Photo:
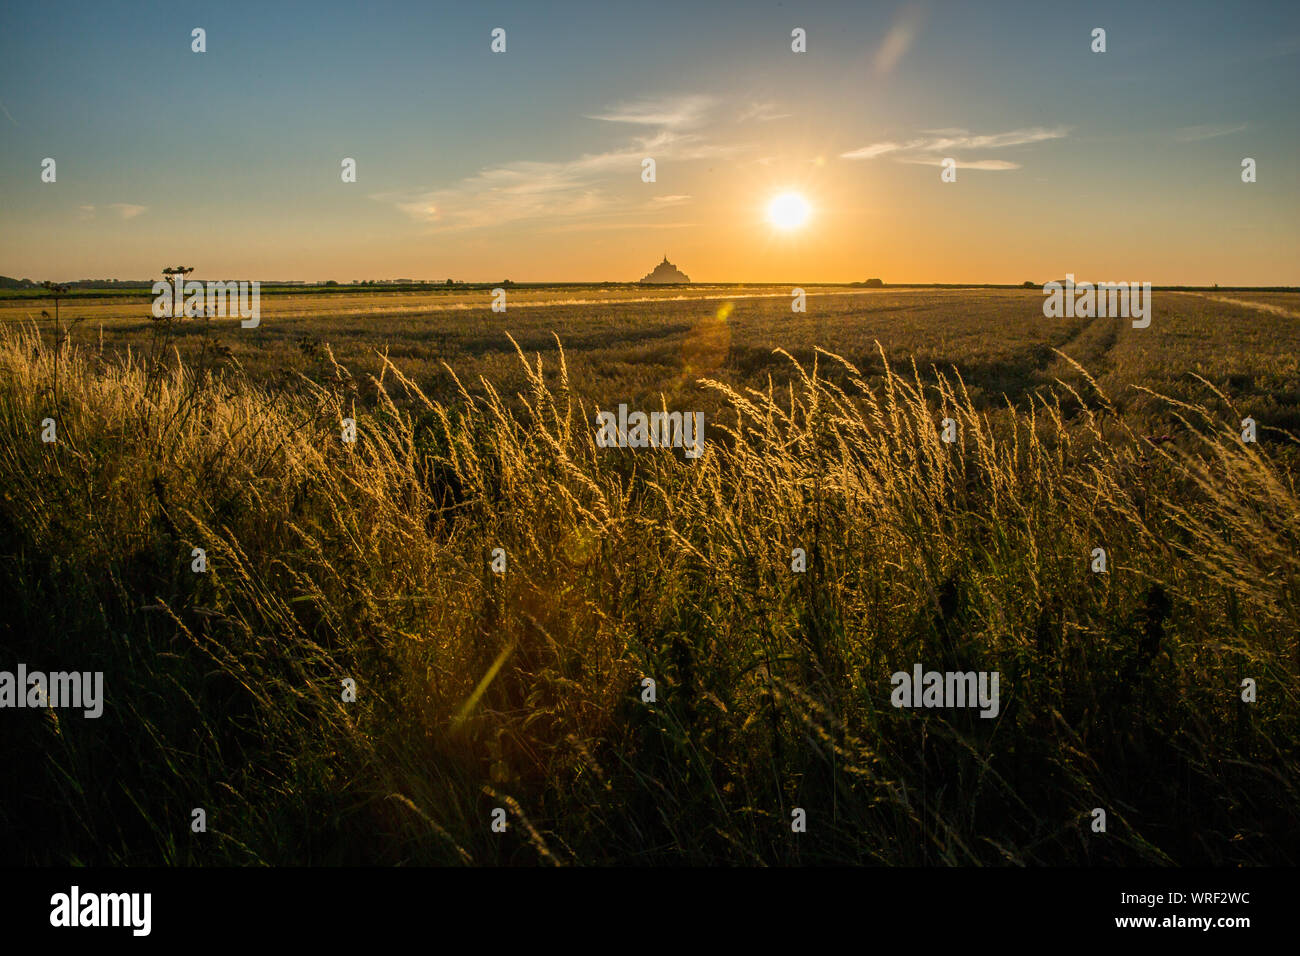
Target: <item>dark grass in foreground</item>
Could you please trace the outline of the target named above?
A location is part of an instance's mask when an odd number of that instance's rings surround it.
[[[889,368],[871,381],[828,353],[799,369],[785,392],[715,390],[727,413],[708,422],[706,456],[596,448],[593,410],[570,392],[565,370],[520,355],[529,390],[509,404],[483,382],[440,405],[386,364],[359,405],[347,371],[271,385],[248,382],[205,352],[182,368],[161,347],[125,363],[9,328],[0,332],[0,668],[105,671],[105,716],[91,721],[71,711],[0,710],[0,843],[6,863],[527,863],[1251,864],[1300,862],[1299,717],[1300,512],[1288,436],[1262,431],[1260,445],[1243,445],[1234,422],[1187,405],[1167,406],[1185,425],[1175,442],[1144,440],[1083,373],[1059,396],[1000,411],[976,408],[958,378]],[[919,663],[929,670],[999,670],[1002,712],[894,710],[889,675]],[[938,440],[942,416],[959,421],[958,444]],[[1107,548],[1109,574],[1089,572],[1092,548]],[[342,417],[356,416],[356,446],[340,441]],[[55,417],[59,443],[41,444],[40,422]],[[641,703],[642,677],[657,680],[658,704]],[[509,831],[490,831],[492,808],[507,808]],[[210,571],[191,572],[193,547],[206,548]],[[489,571],[493,547],[507,551],[507,574]],[[807,549],[808,573],[791,572],[793,547]],[[208,832],[190,832],[194,807],[207,810]],[[1258,702],[1240,701],[1244,677],[1258,681]],[[807,810],[807,833],[790,832],[794,807]],[[1094,807],[1108,811],[1108,832],[1091,832]],[[343,679],[357,681],[356,703],[341,700]]]

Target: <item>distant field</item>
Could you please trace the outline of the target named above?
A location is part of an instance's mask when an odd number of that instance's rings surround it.
[[[431,397],[449,396],[455,385],[441,364],[446,361],[471,391],[483,375],[508,395],[525,384],[509,333],[527,354],[540,353],[549,368],[562,343],[575,394],[605,407],[623,401],[658,404],[658,396],[713,408],[713,398],[694,384],[699,377],[754,387],[790,381],[790,364],[776,348],[810,364],[816,347],[838,353],[870,376],[884,371],[877,344],[899,368],[915,362],[924,378],[932,367],[959,370],[978,407],[1026,402],[1029,394],[1062,378],[1077,384],[1080,376],[1052,350],[1060,350],[1085,367],[1120,408],[1152,406],[1136,385],[1182,397],[1207,394],[1191,374],[1209,379],[1259,420],[1289,430],[1300,430],[1300,293],[1244,292],[1155,292],[1151,327],[1137,330],[1120,319],[1046,319],[1040,290],[869,290],[808,286],[807,313],[791,313],[789,287],[588,287],[508,290],[506,314],[490,311],[491,293],[482,289],[265,296],[260,328],[244,330],[233,320],[183,322],[174,329],[181,355],[192,358],[205,340],[218,339],[255,379],[289,370],[312,374],[318,363],[303,350],[325,342],[360,381],[379,372],[382,352]],[[81,319],[72,340],[107,352],[144,348],[153,330],[147,297],[132,299],[79,299],[61,306],[63,318]],[[0,301],[0,323],[38,322],[49,302]]]

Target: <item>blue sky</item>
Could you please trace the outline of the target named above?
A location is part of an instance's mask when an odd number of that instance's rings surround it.
[[[327,3],[10,3],[0,10],[0,274],[38,278],[151,277],[168,261],[194,262],[205,275],[302,279],[389,277],[540,280],[637,279],[667,251],[695,280],[848,281],[881,274],[888,281],[1007,282],[1075,274],[1170,283],[1300,284],[1300,129],[1300,3],[576,3]],[[763,219],[771,196],[794,189],[815,211],[806,228],[777,233]],[[957,159],[957,183],[940,182],[938,160]],[[1258,183],[1240,182],[1240,160],[1258,160]],[[790,52],[791,28],[807,30],[808,53]],[[358,182],[340,182],[342,158],[357,159]],[[42,158],[57,159],[57,183],[40,182]],[[489,32],[506,28],[507,52],[491,54]],[[207,53],[191,53],[191,28],[207,30]],[[1107,53],[1090,52],[1093,27],[1107,29]],[[641,157],[656,158],[657,182],[641,182]]]

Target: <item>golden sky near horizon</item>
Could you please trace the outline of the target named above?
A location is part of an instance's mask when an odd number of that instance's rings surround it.
[[[416,4],[367,19],[329,0],[305,14],[266,9],[253,32],[235,9],[212,11],[205,52],[161,22],[130,29],[90,3],[71,3],[56,40],[23,10],[2,13],[8,56],[0,59],[0,274],[37,279],[150,278],[168,263],[194,264],[197,278],[635,281],[666,255],[695,281],[1020,283],[1062,276],[1162,284],[1300,285],[1300,133],[1294,120],[1300,47],[1300,6],[1250,6],[1250,16],[1191,1],[1185,21],[1115,3],[1083,13],[1049,9],[1027,23],[1018,4],[819,4],[795,11],[757,10],[748,18],[668,0],[649,18],[576,1],[563,22],[525,4],[501,8],[509,46],[492,53],[487,21],[464,9],[438,16]],[[773,222],[769,207],[779,196],[797,195],[798,221]],[[1095,18],[1107,23],[1107,50],[1091,50]],[[1257,161],[1257,181],[1242,182],[1243,159]],[[57,180],[43,181],[44,159],[57,160]],[[941,162],[955,160],[956,181],[943,181]],[[355,160],[355,182],[341,175],[345,159]],[[653,182],[643,179],[644,160],[656,161]]]

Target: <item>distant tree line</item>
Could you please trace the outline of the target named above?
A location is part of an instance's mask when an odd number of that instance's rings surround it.
[[[102,288],[106,286],[112,286],[122,288],[151,288],[153,280],[84,279],[62,283],[71,289],[79,289]],[[20,279],[4,276],[0,276],[0,289],[36,289],[42,287],[42,283],[25,278]]]

